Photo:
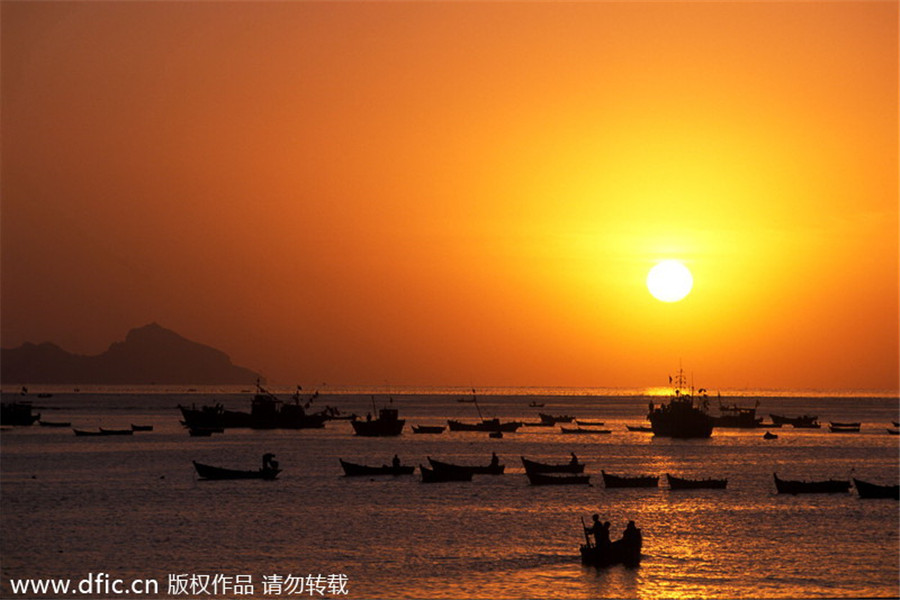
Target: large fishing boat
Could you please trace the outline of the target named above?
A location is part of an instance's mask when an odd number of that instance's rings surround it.
[[[720,397],[719,402],[719,417],[713,417],[713,423],[715,427],[734,428],[758,428],[764,419],[756,416],[756,410],[759,405],[759,401],[752,407],[741,407],[736,404],[728,405],[723,405]]]
[[[382,437],[397,436],[401,434],[406,421],[399,418],[399,410],[393,407],[384,407],[379,409],[377,418],[372,419],[370,413],[365,420],[352,420],[351,423],[356,435],[368,437]],[[374,396],[372,402],[375,408]]]
[[[336,414],[336,409],[328,407],[317,412],[310,412],[309,408],[318,396],[318,391],[301,404],[300,387],[293,395],[293,402],[284,402],[263,387],[259,381],[251,405],[251,413],[227,410],[219,403],[213,406],[193,407],[189,408],[179,405],[183,418],[182,424],[191,429],[214,429],[237,428],[270,429],[291,429],[322,428],[327,420]]]
[[[649,405],[649,411],[647,417],[650,422],[654,435],[679,438],[706,438],[711,436],[714,425],[713,420],[708,413],[708,398],[705,389],[699,389],[699,398],[694,398],[693,387],[689,392],[685,392],[686,384],[682,368],[678,370],[678,374],[674,379],[670,376],[670,381],[674,386],[674,391],[668,403],[656,406],[652,401]]]

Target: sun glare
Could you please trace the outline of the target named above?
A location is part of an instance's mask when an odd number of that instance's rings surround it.
[[[689,294],[693,285],[693,278],[690,271],[684,264],[677,260],[669,259],[658,263],[649,271],[646,282],[649,292],[657,299],[664,302],[676,302],[681,300]]]

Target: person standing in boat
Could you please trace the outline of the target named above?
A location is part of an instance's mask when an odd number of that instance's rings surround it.
[[[395,455],[392,460],[392,465],[394,469],[396,469],[400,467],[401,463],[399,456],[395,454]]]
[[[492,457],[490,465],[492,467],[497,467],[499,464],[499,459],[495,452],[493,454],[492,452]]]
[[[593,525],[586,528],[587,533],[593,534],[595,540],[595,544],[598,549],[606,549],[610,544],[609,530],[610,526],[610,522],[600,522],[598,514],[592,514]]]

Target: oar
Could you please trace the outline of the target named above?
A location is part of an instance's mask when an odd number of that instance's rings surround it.
[[[580,517],[582,524],[583,528],[583,532],[586,540],[586,545],[591,548],[591,544],[590,539],[588,533],[588,529],[585,524],[583,519],[583,515],[582,517]]]

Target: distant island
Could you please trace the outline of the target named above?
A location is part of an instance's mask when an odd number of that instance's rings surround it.
[[[246,368],[233,365],[228,355],[214,348],[188,340],[178,334],[155,323],[128,331],[124,342],[115,342],[102,354],[94,356],[72,354],[49,342],[38,344],[26,343],[19,347],[0,351],[0,381],[4,384],[114,384],[129,385],[174,384],[223,385],[227,384],[248,385],[263,377],[259,374]]]

